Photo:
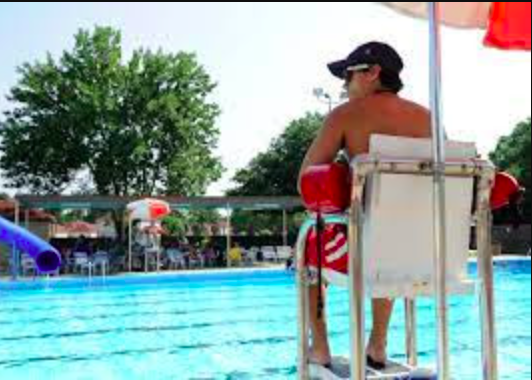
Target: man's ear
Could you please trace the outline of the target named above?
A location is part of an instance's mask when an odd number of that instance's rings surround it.
[[[374,81],[375,81],[380,79],[380,75],[382,71],[382,67],[379,65],[375,65],[371,67],[369,74],[371,75],[371,79]]]

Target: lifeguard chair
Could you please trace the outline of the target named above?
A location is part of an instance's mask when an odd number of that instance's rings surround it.
[[[316,228],[316,219],[309,219],[302,228],[297,248],[298,266],[299,353],[298,364],[298,380],[317,379],[333,380],[342,379],[364,380],[369,379],[437,379],[437,373],[418,369],[416,322],[416,299],[420,297],[437,297],[438,280],[448,295],[474,294],[477,284],[481,289],[481,322],[484,370],[486,379],[496,378],[497,364],[494,312],[490,196],[496,170],[491,163],[479,159],[474,144],[448,142],[446,148],[445,176],[446,180],[447,254],[445,279],[438,275],[434,251],[436,231],[439,227],[433,217],[433,200],[434,170],[431,140],[378,136],[372,136],[370,154],[355,158],[351,165],[352,175],[351,207],[347,213],[322,215],[326,224],[343,225],[348,228],[348,267],[339,271],[326,269],[322,272],[324,279],[331,284],[349,288],[351,358],[335,358],[331,369],[309,364],[310,341],[308,288],[310,276],[306,254],[309,233]],[[365,297],[404,299],[406,306],[406,348],[407,364],[388,363],[387,369],[380,372],[366,368]],[[469,255],[471,228],[473,224],[477,227],[479,278],[470,278],[467,269]],[[439,301],[438,326],[444,326],[439,336],[447,338],[446,310]],[[438,355],[447,355],[440,347]],[[334,259],[341,259],[337,253]]]

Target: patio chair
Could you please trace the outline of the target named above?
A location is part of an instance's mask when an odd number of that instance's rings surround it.
[[[88,254],[84,252],[74,252],[72,255],[72,260],[73,269],[74,273],[78,271],[79,269],[79,273],[82,274],[86,271],[88,276],[92,276],[93,270],[93,264],[89,258]]]
[[[244,250],[243,260],[244,258],[244,265],[249,266],[253,266],[257,260],[257,255],[258,251],[259,250],[255,249]]]
[[[106,277],[108,273],[109,269],[109,265],[110,261],[108,252],[103,251],[97,251],[94,255],[92,261],[93,267],[95,272],[97,272],[99,266],[102,277]]]
[[[284,262],[290,259],[293,255],[293,251],[292,247],[288,246],[280,246],[276,248],[277,255],[277,259],[282,262]]]
[[[170,269],[176,270],[181,269],[186,269],[187,265],[185,256],[187,256],[181,250],[177,249],[168,249],[166,252],[169,262]]]
[[[278,260],[277,252],[276,251],[275,247],[271,246],[265,246],[267,247],[263,247],[261,251],[262,251],[263,255],[264,261],[277,262]]]
[[[38,273],[35,261],[32,257],[25,253],[21,254],[20,262],[20,266],[23,278],[24,277],[26,277],[30,275],[30,274],[34,277],[36,277]]]

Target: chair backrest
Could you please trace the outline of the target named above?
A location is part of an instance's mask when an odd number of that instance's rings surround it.
[[[25,253],[22,253],[21,256],[21,266],[26,269],[31,269],[35,267],[35,260],[29,255]]]
[[[77,265],[81,265],[85,264],[89,262],[88,254],[83,252],[74,252],[73,255],[75,264]]]
[[[392,174],[377,174],[368,180],[364,240],[368,285],[371,292],[378,296],[403,296],[433,293],[434,265],[433,177],[423,176]],[[448,278],[450,289],[467,279],[467,267],[472,219],[471,215],[474,190],[474,178],[446,178],[447,241],[448,249],[447,264]],[[430,160],[432,156],[431,140],[380,136],[374,136],[371,141],[371,154],[388,158]],[[447,148],[447,159],[464,160],[477,158],[477,151],[473,144],[449,142]]]
[[[93,257],[93,261],[95,264],[98,263],[105,263],[109,261],[109,255],[107,252],[103,251],[99,251],[95,253]]]
[[[167,249],[166,252],[168,259],[172,262],[176,262],[180,259],[179,258],[183,256],[183,254],[180,250],[176,249]]]
[[[255,250],[251,249],[246,251],[245,252],[245,256],[248,260],[253,262],[257,260],[257,256],[258,250]]]
[[[277,248],[277,254],[279,259],[282,260],[286,260],[292,257],[293,253],[293,251],[291,247],[289,246],[280,246],[278,247]]]
[[[264,259],[267,260],[276,260],[277,258],[277,254],[275,248],[271,246],[266,246],[268,247],[263,247],[261,251],[262,251]]]

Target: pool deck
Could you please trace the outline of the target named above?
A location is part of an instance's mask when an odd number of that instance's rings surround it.
[[[154,283],[157,281],[170,281],[173,279],[186,279],[214,277],[223,278],[234,276],[244,276],[254,274],[283,273],[285,268],[285,264],[268,264],[253,267],[202,269],[141,273],[137,272],[133,273],[121,273],[109,275],[104,278],[98,273],[93,276],[92,280],[96,284],[100,282],[102,278],[109,284],[118,281],[132,284],[139,283]],[[9,276],[4,276],[0,278],[0,288],[11,288],[16,285],[29,286],[38,284],[42,284],[44,277],[28,277],[13,281]],[[50,283],[55,284],[64,284],[86,282],[88,277],[81,275],[62,275],[61,277],[50,277]],[[530,256],[510,255],[506,255],[494,258],[495,263],[502,262],[531,262]],[[469,259],[469,263],[476,263],[477,259],[473,257]]]
[[[163,281],[179,278],[220,277],[236,276],[241,275],[276,273],[284,272],[285,264],[269,264],[252,267],[232,268],[218,268],[155,272],[143,273],[139,272],[131,273],[123,272],[102,277],[98,272],[93,276],[92,280],[96,284],[103,279],[109,283],[116,281],[131,283],[151,283],[156,281],[154,280]],[[0,277],[0,288],[8,288],[17,285],[24,285],[41,284],[47,278],[44,276],[19,278],[17,281],[13,281],[9,276]],[[69,274],[56,277],[50,277],[49,281],[53,284],[62,284],[86,282],[89,277],[84,275],[75,275]]]

